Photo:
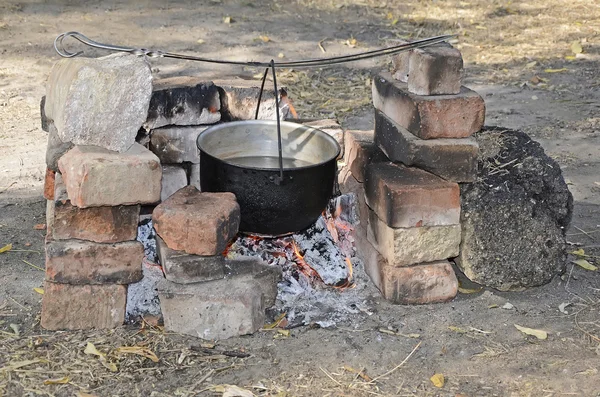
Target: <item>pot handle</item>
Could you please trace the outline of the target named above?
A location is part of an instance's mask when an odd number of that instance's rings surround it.
[[[261,85],[257,102],[257,106],[255,114],[255,120],[258,119],[259,111],[264,87],[269,70],[272,71],[274,90],[275,103],[277,126],[278,147],[279,169],[279,174],[277,177],[273,178],[273,182],[277,185],[282,184],[284,179],[283,174],[282,142],[281,133],[280,117],[279,100],[279,94],[277,86],[275,64],[274,60],[270,60],[270,66],[266,69],[262,79]]]

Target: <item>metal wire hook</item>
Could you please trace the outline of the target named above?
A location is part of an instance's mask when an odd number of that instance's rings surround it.
[[[59,55],[66,58],[71,58],[83,54],[83,51],[79,51],[74,53],[67,51],[63,42],[66,37],[73,38],[86,45],[96,48],[105,50],[127,52],[139,55],[146,55],[154,57],[162,56],[161,51],[153,51],[142,49],[138,49],[115,45],[100,43],[90,39],[81,33],[74,31],[63,33],[56,37],[54,44],[54,48]]]

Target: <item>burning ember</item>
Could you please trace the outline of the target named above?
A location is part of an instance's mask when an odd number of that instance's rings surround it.
[[[334,199],[314,225],[302,232],[289,236],[277,238],[265,238],[252,235],[240,235],[228,248],[224,254],[230,259],[234,259],[240,256],[248,256],[259,257],[270,265],[282,267],[284,275],[284,280],[290,284],[298,284],[311,289],[333,287],[339,289],[344,289],[353,286],[351,257],[353,253],[352,241],[348,237],[353,228],[351,223],[353,216],[347,213],[352,211],[348,197],[340,196]],[[345,211],[344,204],[348,206]]]

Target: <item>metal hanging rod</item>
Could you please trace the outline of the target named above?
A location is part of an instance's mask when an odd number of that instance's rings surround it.
[[[58,35],[54,42],[54,48],[59,55],[66,58],[71,58],[83,54],[83,50],[73,53],[66,50],[64,43],[64,38],[73,38],[86,45],[91,47],[110,51],[127,52],[136,55],[143,55],[156,58],[156,57],[180,59],[216,64],[224,64],[273,68],[291,68],[318,67],[338,64],[372,58],[385,55],[391,55],[417,48],[424,47],[446,41],[451,38],[457,36],[454,34],[437,36],[408,43],[380,49],[362,52],[356,54],[326,58],[281,62],[273,62],[233,61],[213,59],[149,49],[128,47],[117,45],[100,43],[90,39],[81,33],[75,31],[71,31]]]

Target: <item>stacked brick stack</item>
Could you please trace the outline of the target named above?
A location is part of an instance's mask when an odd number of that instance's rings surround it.
[[[146,118],[152,90],[152,78],[149,66],[144,59],[132,56],[115,55],[99,59],[81,58],[61,61],[56,64],[49,77],[44,108],[50,134],[47,156],[48,169],[45,190],[47,205],[46,278],[42,307],[41,325],[46,329],[59,329],[111,328],[122,324],[125,316],[127,285],[139,281],[142,276],[143,245],[136,241],[140,205],[156,203],[160,200],[161,170],[158,158],[148,150],[135,142],[136,133]]]
[[[483,99],[476,93],[461,85],[462,57],[458,50],[444,44],[400,54],[395,60],[395,78],[389,73],[382,73],[373,80],[373,101],[375,108],[375,132],[350,131],[345,136],[348,171],[342,180],[344,188],[358,193],[362,220],[368,219],[367,225],[358,228],[356,235],[358,249],[364,259],[367,272],[386,298],[398,303],[429,303],[452,299],[457,291],[457,280],[448,259],[458,256],[461,238],[460,219],[460,193],[458,182],[472,182],[476,176],[478,145],[470,136],[483,127],[485,108]]]
[[[191,185],[178,191],[156,208],[153,213],[153,222],[157,235],[157,249],[166,279],[159,286],[161,308],[167,330],[208,339],[221,339],[254,332],[265,323],[265,308],[273,305],[277,292],[277,283],[280,277],[280,271],[256,260],[246,262],[226,261],[222,253],[237,233],[240,221],[240,210],[234,195],[230,193],[201,193]]]

